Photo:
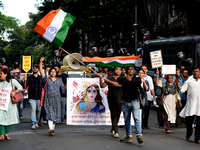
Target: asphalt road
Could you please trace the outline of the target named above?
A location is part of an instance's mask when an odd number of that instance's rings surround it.
[[[22,119],[20,124],[14,125],[11,128],[10,134],[9,134],[12,139],[9,141],[0,141],[0,150],[35,150],[39,149],[46,150],[110,150],[131,150],[136,149],[147,150],[190,150],[188,149],[196,150],[200,150],[200,145],[193,142],[194,137],[192,137],[192,141],[189,142],[185,140],[186,129],[184,123],[182,128],[172,128],[173,133],[169,134],[165,133],[164,129],[159,129],[157,123],[156,115],[156,111],[152,109],[150,113],[149,126],[152,128],[144,130],[143,137],[144,142],[142,144],[138,144],[135,135],[135,131],[134,126],[132,131],[133,133],[133,143],[121,143],[119,139],[125,137],[125,128],[119,128],[119,132],[120,138],[112,138],[110,131],[111,126],[74,126],[63,124],[56,125],[55,131],[57,135],[53,136],[48,136],[48,125],[40,127],[36,130],[31,130],[30,115],[29,108],[24,108],[24,118]]]

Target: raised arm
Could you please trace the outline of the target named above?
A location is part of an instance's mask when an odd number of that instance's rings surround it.
[[[44,61],[44,57],[41,57],[39,64],[39,70],[42,77],[43,79],[45,76],[45,74],[42,67],[42,62]]]

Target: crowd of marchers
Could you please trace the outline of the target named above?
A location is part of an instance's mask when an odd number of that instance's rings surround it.
[[[193,128],[195,125],[195,135],[194,141],[200,144],[200,68],[196,66],[192,68],[192,74],[188,75],[188,70],[183,66],[176,70],[176,74],[162,74],[161,68],[157,68],[155,75],[151,76],[147,75],[148,69],[147,65],[143,64],[137,72],[135,67],[116,67],[110,68],[99,66],[99,73],[92,77],[99,77],[100,88],[104,88],[108,85],[108,104],[111,116],[111,121],[112,125],[110,131],[114,138],[119,138],[118,125],[121,112],[123,112],[125,123],[126,138],[120,139],[121,142],[133,142],[131,120],[131,113],[132,113],[136,131],[136,137],[139,144],[143,143],[143,130],[150,129],[148,121],[152,104],[156,107],[158,128],[164,129],[167,134],[173,133],[171,129],[174,126],[181,128],[183,123],[186,124],[186,140],[190,140],[193,133]],[[11,91],[10,96],[9,103],[7,111],[0,109],[0,140],[10,140],[9,134],[11,125],[19,123],[23,116],[23,108],[26,104],[25,100],[13,105],[11,98],[20,92],[22,92],[24,96],[28,94],[28,103],[30,108],[31,124],[31,129],[35,130],[40,126],[48,124],[49,129],[48,134],[51,136],[55,135],[55,126],[59,123],[64,123],[66,108],[66,101],[67,79],[69,76],[65,73],[61,73],[61,65],[55,65],[52,67],[44,65],[44,58],[42,57],[37,65],[33,65],[32,74],[28,76],[25,74],[20,74],[23,80],[16,78],[16,72],[19,72],[19,65],[17,62],[14,69],[10,71],[6,65],[3,65],[0,70],[0,86],[3,87],[13,89],[18,89],[15,91]],[[141,107],[141,95],[144,95],[145,99],[145,103],[144,107]],[[41,101],[42,90],[45,90],[44,101]]]

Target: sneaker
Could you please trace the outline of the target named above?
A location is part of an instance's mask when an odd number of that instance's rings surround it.
[[[21,115],[18,117],[21,119],[23,119],[23,116]]]
[[[131,137],[127,135],[124,139],[120,139],[120,142],[125,142],[132,143],[133,141],[132,137]]]
[[[64,124],[64,120],[61,120],[61,124]]]
[[[110,131],[110,132],[114,137],[115,132],[116,131]]]
[[[53,133],[53,130],[49,130],[48,132],[50,136],[56,135]]]
[[[136,138],[137,136],[137,140],[139,144],[143,143],[143,140],[141,135],[137,135]]]
[[[31,130],[36,130],[36,126],[34,125],[32,125]]]
[[[35,126],[37,128],[39,128],[39,126],[37,122]]]
[[[200,144],[200,140],[196,141],[194,142]]]
[[[43,124],[47,124],[47,121],[43,121]]]
[[[113,134],[114,139],[115,138],[119,138],[119,134],[118,133],[114,133],[116,134]]]

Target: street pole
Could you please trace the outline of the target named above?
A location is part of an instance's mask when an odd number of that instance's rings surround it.
[[[137,56],[137,0],[135,0],[135,25],[134,23],[135,27],[134,25],[135,29],[135,56]]]

